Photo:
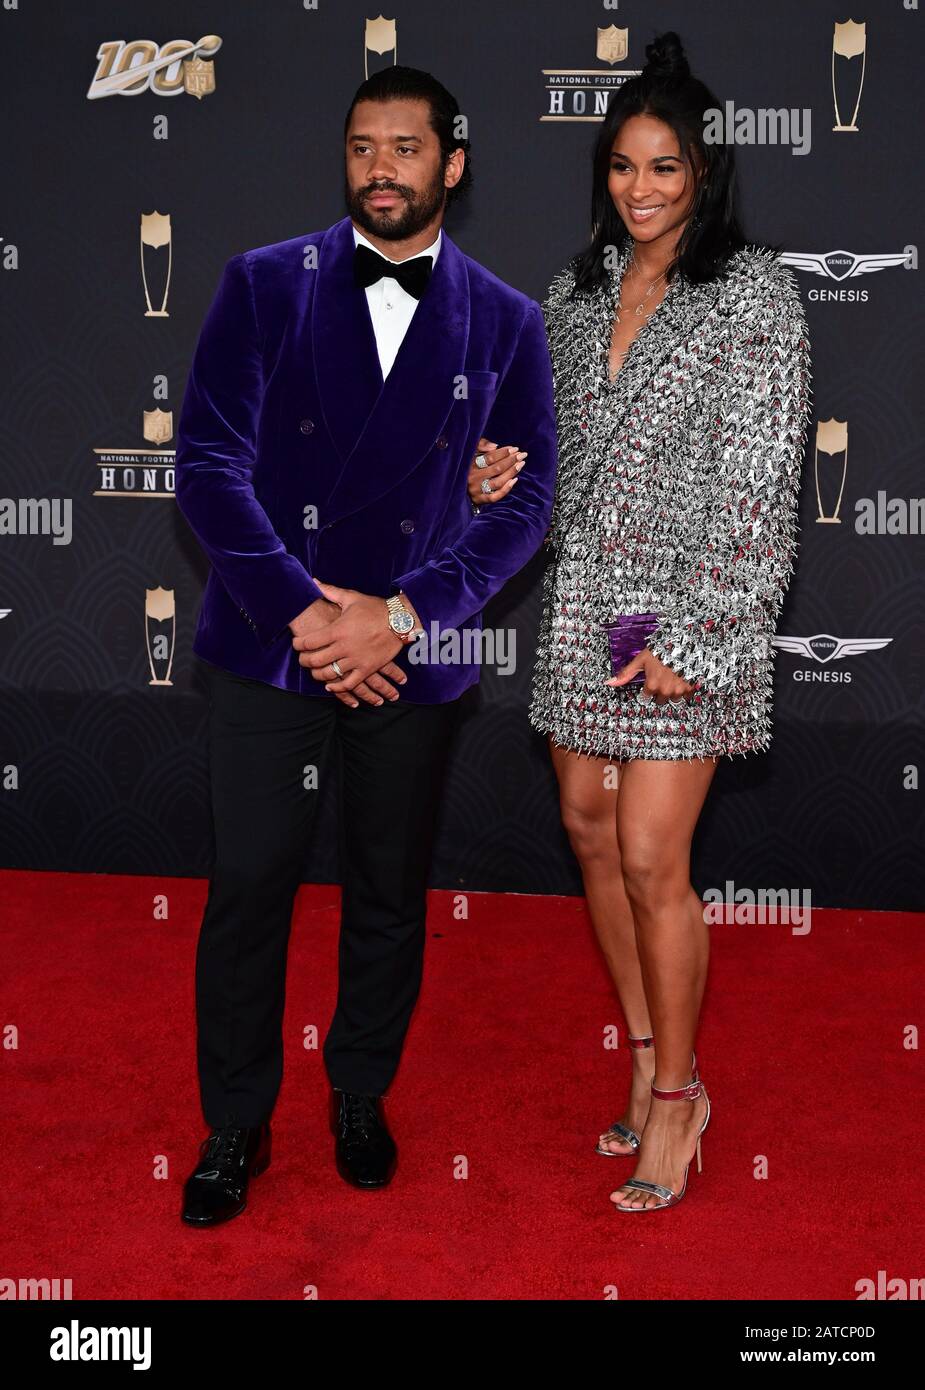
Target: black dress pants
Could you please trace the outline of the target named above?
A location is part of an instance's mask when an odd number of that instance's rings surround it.
[[[290,692],[204,664],[210,685],[210,772],[215,855],[196,956],[197,1053],[202,1106],[207,1125],[256,1126],[271,1115],[282,1079],[285,976],[293,904],[321,790],[311,788],[311,768],[319,780],[336,774],[333,740],[340,744],[340,836],[343,875],[337,1007],[322,1049],[329,1080],[337,1089],[382,1096],[394,1076],[421,982],[425,934],[426,891],[441,785],[460,700],[433,705],[397,702],[351,708],[335,698]]]

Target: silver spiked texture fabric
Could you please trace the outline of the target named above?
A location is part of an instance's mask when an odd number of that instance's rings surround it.
[[[554,276],[543,305],[553,366],[560,459],[529,714],[531,724],[562,747],[609,758],[683,759],[742,754],[766,748],[771,740],[773,636],[797,555],[798,498],[811,406],[811,359],[806,317],[794,274],[774,251],[748,245],[733,256],[723,277],[699,286],[677,278],[632,342],[613,382],[607,359],[620,285],[633,245],[628,241],[616,254],[602,290],[572,297],[573,266]],[[638,686],[609,687],[608,641],[601,625],[621,613],[658,613],[659,624],[647,645],[664,663],[699,688],[681,707],[641,701]]]

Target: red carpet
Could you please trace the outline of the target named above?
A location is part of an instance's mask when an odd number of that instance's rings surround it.
[[[922,1060],[904,1045],[904,1029],[922,1024],[923,917],[816,910],[809,936],[779,925],[714,926],[711,977],[697,1052],[715,1111],[703,1141],[703,1174],[692,1165],[687,1196],[677,1209],[646,1215],[617,1213],[607,1199],[633,1162],[594,1155],[595,1136],[620,1113],[630,1065],[628,1053],[603,1050],[603,1029],[619,1019],[581,899],[471,894],[468,921],[455,921],[451,893],[433,892],[423,993],[387,1109],[400,1148],[399,1170],[391,1188],[364,1194],[346,1186],[333,1169],[321,1052],[302,1047],[303,1030],[314,1023],[322,1038],[333,1007],[338,888],[304,886],[299,895],[290,953],[284,1086],[274,1117],[274,1158],[268,1173],[251,1183],[248,1212],[215,1232],[186,1229],[177,1218],[181,1187],[203,1134],[194,1062],[193,959],[205,881],[0,872],[3,912],[4,1146],[0,1278],[71,1278],[74,1299],[303,1299],[310,1287],[323,1299],[604,1299],[615,1290],[620,1299],[855,1299],[858,1280],[921,1277],[924,1201],[920,1179]],[[170,919],[154,920],[155,896],[167,893]],[[753,1176],[761,1155],[768,1159],[768,1180]]]

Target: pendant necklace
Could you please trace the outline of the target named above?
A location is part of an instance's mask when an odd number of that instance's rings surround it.
[[[649,286],[639,303],[634,310],[635,316],[641,316],[644,311],[644,306],[660,282],[665,279],[665,272],[662,272]],[[622,302],[622,279],[618,299],[616,317],[616,322],[621,322],[619,310],[627,308]],[[638,264],[635,259],[635,250],[630,257],[630,264],[641,274]],[[652,317],[649,313],[646,317]]]
[[[640,318],[643,314],[645,305],[659,283],[666,278],[663,271],[649,286],[639,303],[634,310],[634,315]],[[622,322],[620,311],[627,309],[622,300],[622,278],[621,281],[615,315],[615,320],[618,325]],[[635,341],[637,333],[626,348],[619,352],[617,356],[620,366]],[[635,249],[630,257],[630,264],[641,274],[638,264],[635,259]],[[612,384],[617,379],[610,370],[610,359],[608,353],[608,377]],[[651,317],[651,313],[645,315],[645,322]]]

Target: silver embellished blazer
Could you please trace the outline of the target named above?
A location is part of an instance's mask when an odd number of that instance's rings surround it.
[[[572,297],[574,274],[571,265],[554,277],[543,305],[554,373],[559,460],[530,709],[530,722],[561,746],[608,757],[681,759],[747,752],[766,747],[771,738],[772,637],[796,558],[798,496],[811,404],[811,366],[805,313],[793,271],[772,251],[749,246],[736,253],[721,278],[699,286],[677,278],[632,342],[613,382],[608,362],[612,326],[631,243],[626,242],[602,290]],[[621,613],[657,613],[658,626],[646,645],[697,690],[681,707],[640,701],[640,686],[606,687],[611,672],[605,623]]]

